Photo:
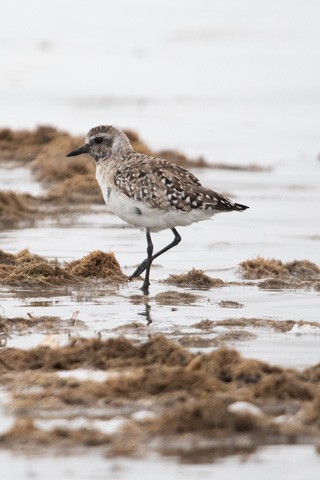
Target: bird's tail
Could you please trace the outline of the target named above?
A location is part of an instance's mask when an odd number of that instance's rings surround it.
[[[247,209],[250,207],[241,204],[235,203],[234,203],[233,207],[234,207],[233,209],[237,211],[242,211]]]

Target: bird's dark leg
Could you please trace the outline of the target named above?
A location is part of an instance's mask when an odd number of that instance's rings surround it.
[[[171,229],[175,236],[174,240],[169,244],[151,257],[151,262],[152,264],[153,260],[167,251],[177,245],[181,241],[181,237],[175,228]],[[144,272],[144,271],[147,267],[148,259],[145,259],[137,268],[134,272],[129,278],[129,280],[131,280],[136,277],[137,277]]]
[[[146,296],[149,292],[149,288],[150,282],[149,283],[150,270],[153,258],[152,256],[153,252],[153,245],[151,237],[149,228],[146,229],[147,247],[147,255],[145,271],[146,270],[144,281],[142,286],[141,289]]]

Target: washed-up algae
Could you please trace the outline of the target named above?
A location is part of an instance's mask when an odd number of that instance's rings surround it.
[[[163,281],[166,284],[173,285],[181,287],[186,287],[198,289],[208,289],[214,287],[220,287],[224,285],[224,281],[218,278],[213,278],[204,273],[202,270],[192,269],[192,270],[184,274],[171,275]]]
[[[215,336],[214,338],[206,336],[190,335],[185,335],[177,339],[179,343],[180,344],[185,347],[192,348],[203,348],[216,347],[219,345]]]
[[[320,273],[319,267],[313,263],[307,260],[297,260],[290,262],[284,263],[280,260],[274,259],[266,259],[262,257],[257,257],[254,259],[244,261],[240,263],[240,272],[244,278],[253,279],[259,279],[269,277],[283,278],[290,276],[296,277],[302,279],[307,279],[315,277],[319,279]]]
[[[235,342],[252,340],[256,338],[256,335],[252,333],[245,330],[230,329],[230,330],[223,333],[219,333],[212,337],[205,334],[201,336],[197,335],[186,335],[182,336],[177,339],[180,344],[186,347],[191,348],[202,348],[217,347],[231,344]]]
[[[58,350],[59,351],[44,347],[33,349],[26,351],[15,349],[8,349],[4,351],[0,351],[0,365],[4,361],[10,366],[10,370],[14,371],[34,369],[47,371],[62,370],[68,370],[80,367],[106,369],[127,366],[137,367],[138,366],[151,365],[154,363],[168,365],[186,365],[192,357],[191,353],[172,342],[168,341],[162,335],[156,335],[145,343],[138,345],[124,337],[120,337],[115,339],[109,339],[105,341],[98,339],[73,339],[69,345]]]
[[[236,432],[251,432],[255,430],[261,429],[261,421],[252,415],[238,415],[234,414],[228,410],[228,404],[222,399],[213,396],[206,399],[196,399],[195,401],[189,402],[179,408],[169,411],[163,415],[159,422],[155,422],[154,427],[166,434],[170,434],[200,432],[204,432],[218,436],[223,436],[230,435]]]
[[[206,331],[210,331],[217,327],[223,327],[232,329],[241,327],[242,328],[255,328],[272,329],[278,332],[285,333],[291,331],[294,326],[301,327],[306,326],[316,328],[320,328],[320,322],[312,322],[301,320],[281,320],[258,318],[251,318],[241,317],[239,318],[227,318],[223,320],[202,320],[192,325],[192,327],[198,329]]]
[[[19,193],[11,191],[0,191],[0,228],[11,228],[17,225],[33,225],[39,217],[43,218],[43,213],[40,212],[39,207],[39,199],[29,194]]]
[[[60,321],[59,317],[52,316],[34,317],[30,315],[28,318],[20,317],[11,318],[0,316],[0,333],[17,332],[29,331],[36,326],[41,326],[45,330],[54,326]]]
[[[227,454],[255,450],[258,446],[270,444],[303,443],[316,444],[320,434],[320,366],[316,365],[302,371],[274,366],[262,361],[243,358],[237,351],[224,348],[205,354],[193,353],[162,335],[154,335],[142,344],[120,336],[107,340],[71,338],[68,345],[57,349],[38,347],[27,351],[11,348],[0,349],[0,380],[2,387],[11,391],[10,413],[18,419],[13,427],[0,435],[0,446],[7,448],[41,446],[45,448],[60,445],[70,447],[105,445],[108,454],[145,454],[154,450],[167,455],[174,452],[182,458],[191,450],[193,460],[201,459],[207,451],[211,460]],[[48,418],[76,418],[79,413],[87,418],[108,420],[119,415],[127,421],[125,428],[107,436],[97,429],[71,430],[67,427],[45,431],[37,426],[37,420],[43,418]],[[71,376],[66,378],[58,377],[55,371],[89,368],[107,370],[110,374],[105,381],[80,380]],[[144,420],[134,420],[134,413],[147,408],[152,415]],[[251,408],[234,408],[240,401],[254,408],[259,413],[253,413]]]
[[[296,260],[285,263],[277,259],[266,259],[259,256],[253,259],[241,262],[239,266],[239,271],[242,277],[246,279],[267,279],[258,284],[260,288],[269,289],[298,288],[302,288],[317,285],[320,279],[320,268],[315,264],[307,260]]]
[[[58,136],[62,136],[67,135],[62,132],[60,132],[54,128],[49,126],[42,126],[33,131],[22,130],[20,131],[14,131],[8,128],[0,129],[0,161],[18,161],[24,163],[34,160],[43,147],[48,144]]]
[[[64,449],[72,447],[75,445],[89,447],[105,445],[110,443],[110,436],[94,429],[84,428],[74,429],[70,429],[67,427],[57,427],[49,431],[39,429],[31,419],[22,419],[18,418],[16,422],[9,432],[3,437],[0,436],[0,447],[2,443],[7,448],[14,447],[16,448],[25,446],[28,440],[31,448],[56,446],[60,449]]]
[[[94,176],[90,174],[84,175],[77,174],[72,177],[59,182],[48,188],[46,198],[48,202],[55,204],[65,204],[69,202],[79,205],[92,204],[90,203],[99,204],[104,204],[100,189]]]
[[[157,303],[161,305],[185,305],[192,304],[199,300],[201,297],[197,295],[187,292],[169,291],[158,293],[154,298]]]
[[[35,196],[25,193],[14,192],[10,190],[4,191],[0,191],[0,228],[4,229],[33,227],[40,221],[49,218],[59,223],[66,221],[70,222],[73,217],[88,210],[87,204],[92,203],[92,185],[86,185],[86,177],[75,177],[49,190],[45,195]],[[94,195],[100,196],[100,191]],[[70,199],[70,203],[66,202],[66,199]],[[77,202],[72,202],[75,197]],[[96,188],[96,180],[94,178],[95,186]]]
[[[102,279],[108,283],[115,284],[127,281],[127,277],[123,274],[119,265],[113,253],[106,253],[99,251],[92,252],[81,259],[62,265],[56,260],[48,260],[41,256],[31,253],[27,250],[23,250],[14,255],[0,251],[0,284],[5,285],[21,285],[28,286],[45,284],[50,285],[65,285],[83,282],[87,279]]]
[[[127,280],[127,277],[123,274],[117,261],[113,253],[105,253],[101,251],[94,251],[81,259],[70,262],[65,265],[65,269],[72,275],[77,277],[86,278],[98,277],[105,279],[112,279],[115,281],[123,282]]]
[[[234,309],[243,308],[244,306],[244,305],[238,302],[229,300],[223,300],[219,302],[219,306],[222,308],[236,308]]]
[[[85,323],[77,319],[75,315],[68,319],[62,319],[57,316],[40,316],[38,317],[34,316],[29,312],[27,317],[17,317],[9,318],[11,317],[0,316],[0,334],[3,339],[13,333],[24,334],[28,333],[29,334],[34,332],[51,335],[64,333],[75,334],[75,332],[85,328]]]

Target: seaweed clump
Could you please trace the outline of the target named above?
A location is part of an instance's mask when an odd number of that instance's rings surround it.
[[[21,350],[13,348],[9,348],[0,353],[0,370],[3,372],[7,370],[13,371],[42,370],[46,372],[57,370],[72,370],[80,367],[91,368],[98,368],[103,370],[122,367],[136,367],[157,365],[182,367],[187,365],[194,356],[178,344],[167,339],[161,335],[154,335],[144,343],[140,345],[122,336],[103,340],[97,338],[91,339],[82,338],[72,339],[68,345],[54,350],[48,347],[41,346],[28,350]]]
[[[11,191],[0,191],[0,227],[5,228],[11,228],[14,226],[24,224],[33,224],[41,215],[38,206],[39,201],[31,195],[23,193],[18,193]]]
[[[209,354],[193,354],[161,335],[155,335],[141,345],[123,337],[105,340],[97,339],[70,339],[69,345],[54,350],[47,347],[39,347],[27,351],[11,348],[0,350],[0,369],[7,385],[14,379],[13,397],[11,403],[11,413],[19,417],[15,425],[0,436],[0,444],[5,447],[34,446],[50,447],[63,445],[67,448],[85,445],[91,446],[108,445],[110,455],[131,454],[154,448],[164,454],[174,454],[197,461],[205,457],[211,461],[227,454],[254,451],[258,446],[273,443],[306,442],[315,443],[319,434],[319,399],[317,393],[318,365],[303,372],[273,366],[261,361],[244,359],[236,351],[223,348]],[[37,420],[43,408],[57,418],[57,411],[67,418],[79,414],[79,406],[82,416],[86,411],[94,428],[72,429],[67,426],[43,430]],[[82,380],[54,375],[53,371],[83,368],[109,370],[108,375],[104,381]],[[125,415],[126,424],[118,431],[107,436],[95,427],[94,419]],[[147,407],[151,415],[148,419],[134,420],[133,414]],[[278,415],[289,420],[277,421]],[[103,413],[104,405],[107,413]]]
[[[290,276],[302,279],[306,279],[315,277],[320,278],[320,268],[313,263],[307,260],[297,260],[290,262],[284,263],[280,260],[274,259],[266,259],[262,257],[257,257],[254,259],[244,261],[240,263],[240,272],[245,279],[259,279],[267,277],[280,278],[284,278]]]
[[[184,274],[170,275],[166,280],[165,278],[164,283],[171,285],[175,285],[180,287],[184,287],[204,289],[208,289],[214,287],[220,287],[224,285],[224,281],[218,278],[213,278],[204,273],[202,270],[192,269],[192,270]]]
[[[34,445],[56,446],[60,439],[65,447],[108,444],[113,454],[156,448],[165,454],[175,453],[183,457],[192,452],[193,458],[198,459],[209,450],[212,459],[232,453],[240,453],[244,447],[252,451],[259,446],[274,443],[316,443],[320,432],[318,379],[319,365],[302,371],[274,366],[262,361],[244,358],[235,350],[224,348],[205,354],[193,353],[162,335],[155,335],[140,344],[122,336],[108,339],[70,338],[68,345],[54,349],[42,346],[28,350],[5,348],[0,350],[0,368],[2,383],[10,389],[12,385],[11,414],[19,418],[17,423],[9,430],[0,435],[1,446]],[[67,425],[60,430],[41,430],[37,420],[44,408],[47,416],[71,418],[87,415],[95,425],[94,420],[123,416],[127,421],[125,429],[105,437],[99,429],[71,430]],[[53,373],[78,368],[107,370],[105,380],[83,379]],[[142,409],[150,411],[150,418],[134,419],[134,414]],[[127,450],[126,446],[132,445],[132,437],[135,437],[134,447]]]
[[[80,328],[84,326],[83,322],[73,317],[69,319],[62,319],[56,316],[44,316],[36,317],[29,313],[27,317],[15,317],[11,318],[3,316],[0,316],[0,333],[4,339],[12,333],[27,333],[34,332],[46,334],[50,331],[50,334],[57,334],[62,332],[75,332],[75,327]]]
[[[30,419],[18,419],[10,430],[4,434],[0,436],[0,445],[4,445],[7,447],[24,447],[30,442],[33,447],[40,447],[44,448],[50,446],[55,446],[60,448],[68,448],[76,446],[83,446],[90,447],[110,444],[110,436],[102,433],[93,428],[86,428],[70,429],[66,426],[57,427],[49,431],[38,428],[37,423]]]
[[[28,252],[30,251],[26,249],[17,253],[17,254],[8,256],[6,252],[1,252],[0,257],[0,283],[10,285],[25,284],[58,284],[65,283],[72,280],[72,277],[61,267],[59,265],[57,261],[50,261],[41,256]]]
[[[156,302],[161,305],[186,305],[195,303],[200,297],[197,295],[192,294],[187,292],[169,291],[158,293],[155,297]]]
[[[0,129],[0,161],[12,161],[25,163],[34,160],[43,147],[48,144],[54,139],[61,136],[68,135],[50,126],[39,126],[36,130],[32,131],[24,130],[18,131],[14,131],[8,128]]]
[[[164,414],[159,421],[155,423],[155,427],[166,434],[178,434],[200,432],[205,432],[211,435],[224,437],[239,432],[251,432],[261,427],[261,420],[253,415],[239,415],[229,411],[227,403],[223,400],[216,397],[211,397],[207,399],[197,399],[196,401],[188,403]]]
[[[239,266],[239,270],[242,277],[246,279],[267,279],[259,283],[259,288],[272,289],[293,288],[306,287],[312,285],[316,285],[320,278],[320,268],[315,264],[307,260],[296,260],[285,263],[277,259],[266,259],[259,256],[253,259],[241,262]]]
[[[123,282],[127,280],[127,278],[121,270],[120,266],[113,253],[105,253],[101,251],[94,251],[81,259],[70,262],[65,265],[65,269],[72,275],[78,277],[89,278],[96,277],[116,281]]]
[[[43,284],[54,285],[65,285],[84,282],[88,279],[96,278],[115,284],[126,281],[127,277],[123,274],[119,265],[113,253],[106,253],[98,251],[93,252],[79,260],[62,265],[56,260],[49,260],[41,256],[32,253],[26,249],[19,252],[15,255],[0,251],[0,283],[8,285],[39,285]]]

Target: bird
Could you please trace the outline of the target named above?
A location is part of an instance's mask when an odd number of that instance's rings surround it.
[[[128,137],[121,129],[110,125],[100,125],[89,130],[84,145],[69,152],[66,156],[71,157],[83,154],[90,154],[96,164],[96,177],[106,204],[112,212],[128,224],[145,231],[147,243],[147,256],[127,279],[131,280],[139,276],[145,271],[144,280],[141,289],[145,295],[149,295],[150,277],[150,271],[152,263],[155,259],[180,243],[181,237],[176,227],[189,225],[193,223],[208,219],[217,213],[235,211],[243,211],[250,207],[238,203],[234,203],[227,197],[203,186],[199,180],[194,174],[182,167],[168,160],[136,152],[133,148]],[[151,237],[151,233],[159,231],[170,228],[175,238],[162,249],[155,253]]]

